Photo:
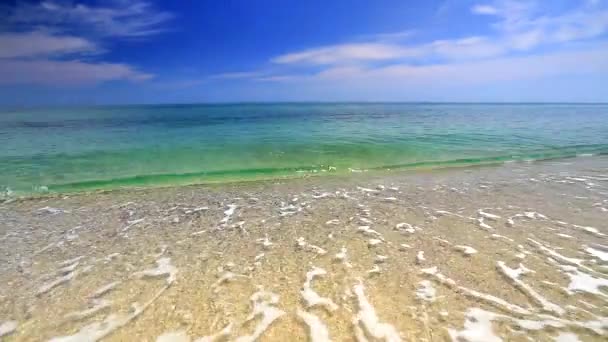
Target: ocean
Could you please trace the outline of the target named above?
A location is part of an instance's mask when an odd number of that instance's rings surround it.
[[[429,168],[486,164],[604,154],[608,153],[608,104],[479,104],[415,103],[271,103],[261,104],[134,105],[128,106],[16,109],[0,111],[0,188],[7,195],[25,195],[43,192],[68,192],[97,189],[202,183],[340,174],[370,170]]]

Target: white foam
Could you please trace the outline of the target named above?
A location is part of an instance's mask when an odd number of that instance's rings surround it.
[[[608,295],[604,294],[600,289],[602,287],[608,287],[608,279],[594,276],[585,272],[580,271],[577,267],[569,265],[559,265],[560,268],[567,274],[570,279],[570,283],[568,286],[567,291],[570,293],[581,292],[585,292],[590,293],[608,298]]]
[[[134,276],[141,278],[150,277],[155,278],[153,277],[168,276],[166,280],[168,285],[172,284],[176,280],[176,276],[178,269],[171,264],[171,259],[167,257],[156,260],[157,268],[149,269],[135,273]]]
[[[173,331],[175,332],[171,332],[165,333],[157,337],[156,342],[190,342],[191,340],[187,333],[184,331]]]
[[[222,330],[212,335],[202,337],[195,340],[193,341],[196,342],[208,342],[221,341],[227,338],[231,335],[233,327],[233,323],[229,323],[231,324],[226,325]]]
[[[333,219],[328,221],[324,224],[329,225],[336,225],[340,224],[340,220],[336,219]]]
[[[402,243],[404,244],[400,244],[399,249],[401,251],[405,251],[412,248],[410,245],[406,244]]]
[[[313,195],[311,196],[315,199],[320,199],[332,196],[332,194],[327,192],[324,192],[318,195]]]
[[[424,251],[418,251],[416,258],[416,263],[420,265],[421,264],[426,260],[424,256]]]
[[[264,250],[266,250],[270,248],[273,244],[268,237],[268,236],[263,237],[265,238],[258,239],[257,238],[256,243],[261,244]]]
[[[0,337],[6,336],[15,332],[18,326],[18,322],[16,321],[5,321],[1,323],[0,324]]]
[[[320,255],[324,255],[328,252],[326,250],[318,246],[307,243],[304,237],[300,237],[296,240],[298,248],[316,253]]]
[[[358,216],[360,217],[357,217],[358,220],[365,225],[365,224],[368,225],[372,224],[374,222],[370,219],[365,217]]]
[[[322,297],[312,289],[312,280],[316,277],[323,276],[328,273],[323,269],[318,267],[313,267],[311,271],[307,272],[305,282],[303,288],[300,292],[306,304],[306,308],[311,308],[317,306],[323,307],[324,308],[331,312],[337,309],[338,307],[330,298]]]
[[[59,277],[54,280],[44,284],[39,288],[36,294],[38,296],[46,293],[52,289],[62,284],[69,282],[77,276],[78,272],[70,266],[66,266],[71,270],[67,272],[62,272],[60,269],[60,273],[64,275]],[[77,266],[78,262],[74,265]]]
[[[357,186],[357,189],[361,191],[361,192],[368,193],[376,193],[379,191],[377,190],[371,189]]]
[[[386,197],[382,199],[383,201],[388,202],[392,202],[397,201],[397,198],[395,197]]]
[[[395,327],[387,323],[381,323],[374,308],[365,296],[363,284],[357,284],[353,286],[353,291],[357,298],[359,309],[359,311],[356,315],[353,321],[354,325],[360,329],[362,329],[364,333],[373,338],[383,340],[387,342],[392,342],[401,341],[400,336]]]
[[[286,205],[282,201],[282,205],[279,209],[280,213],[280,217],[284,217],[293,215],[303,210],[301,209],[303,208],[294,205],[292,204]]]
[[[141,219],[132,220],[128,220],[127,223],[127,225],[121,230],[124,232],[125,232],[131,228],[132,226],[136,225],[145,221],[145,218],[141,218]]]
[[[241,336],[234,340],[237,342],[254,342],[269,328],[272,323],[285,314],[283,311],[275,307],[279,300],[279,296],[273,293],[262,290],[258,290],[249,298],[252,303],[252,313],[246,318],[245,323],[250,321],[260,316],[261,316],[261,320],[256,326],[253,333],[250,335]]]
[[[472,247],[464,245],[457,245],[453,247],[455,248],[453,249],[460,251],[466,256],[470,256],[474,254],[478,253],[478,251]]]
[[[569,239],[573,239],[574,237],[570,235],[561,233],[557,233],[556,235],[563,238]]]
[[[92,298],[98,298],[102,296],[116,288],[120,283],[121,285],[121,281],[116,281],[105,285],[101,287],[95,291],[89,296]]]
[[[565,312],[565,310],[559,306],[551,302],[542,296],[531,287],[519,279],[521,275],[533,272],[525,267],[524,265],[520,264],[519,268],[513,269],[509,267],[502,261],[497,262],[498,269],[501,273],[510,279],[514,284],[517,287],[525,294],[534,301],[542,306],[542,308],[546,311],[552,312],[558,315],[563,315]]]
[[[234,272],[227,271],[222,274],[215,283],[214,283],[210,286],[214,293],[217,293],[221,290],[220,286],[233,280],[237,278],[247,278],[247,276],[233,273]]]
[[[224,213],[224,217],[220,222],[220,224],[224,225],[228,223],[231,218],[234,214],[235,210],[236,210],[237,206],[236,204],[230,204],[226,206],[229,208],[225,210]]]
[[[484,218],[482,217],[483,218],[478,218],[477,221],[479,227],[485,230],[491,231],[495,229],[494,228],[484,222]]]
[[[209,210],[209,207],[203,206],[199,207],[198,207],[191,209],[187,209],[185,210],[185,214],[189,214],[196,213],[202,211]]]
[[[503,239],[510,242],[514,242],[514,240],[506,236],[498,234],[492,234],[489,236],[493,239]]]
[[[81,328],[79,331],[72,335],[53,338],[48,342],[95,342],[107,336],[113,332],[129,323],[136,318],[171,286],[167,284],[162,288],[147,302],[142,306],[136,305],[134,304],[130,313],[126,314],[112,314],[108,316],[102,321],[94,322]]]
[[[339,253],[335,254],[334,259],[338,261],[340,261],[347,267],[352,267],[352,266],[348,260],[347,250],[346,247],[343,246],[340,251]]]
[[[424,280],[420,282],[419,281],[419,286],[416,291],[416,297],[420,299],[425,301],[434,302],[436,299],[436,290],[433,286],[431,282],[428,280]]]
[[[378,264],[386,262],[387,259],[388,261],[388,257],[383,255],[376,255],[373,262]]]
[[[382,243],[383,241],[379,239],[369,239],[368,241],[368,245],[369,247],[373,247],[378,245]]]
[[[453,289],[458,292],[460,292],[467,296],[482,300],[488,303],[496,306],[504,310],[518,314],[525,315],[531,314],[529,311],[514,304],[512,304],[502,299],[489,294],[483,293],[463,286],[459,286],[453,279],[447,277],[439,272],[437,266],[420,270],[424,274],[432,276],[441,283]]]
[[[600,232],[597,228],[586,226],[582,226],[573,224],[572,226],[576,228],[584,231],[598,237],[604,237],[607,235],[605,234]]]
[[[327,326],[322,322],[320,318],[315,315],[309,313],[305,311],[298,309],[296,313],[298,316],[308,327],[309,340],[312,342],[330,342],[329,332]]]
[[[37,211],[40,213],[44,213],[54,215],[66,213],[70,213],[70,211],[67,211],[62,209],[45,206],[46,207],[39,208]]]
[[[492,321],[496,317],[493,313],[477,308],[472,308],[467,311],[465,318],[464,330],[447,329],[452,341],[481,342],[500,342],[503,340],[495,334],[492,327]]]
[[[591,273],[597,273],[592,269],[582,264],[584,260],[580,259],[567,257],[545,246],[541,243],[528,237],[528,241],[532,243],[539,249],[547,255],[569,265],[574,265],[587,271]]]
[[[608,261],[608,252],[603,251],[592,247],[588,247],[584,249],[587,253],[595,257],[600,259],[602,261]]]
[[[103,310],[110,308],[111,304],[111,301],[100,299],[95,299],[91,302],[94,305],[87,309],[81,311],[69,313],[63,317],[70,320],[81,320],[89,317]]]
[[[560,332],[556,337],[554,341],[557,342],[579,342],[581,341],[576,334],[568,332]]]
[[[480,209],[478,212],[478,215],[486,219],[493,220],[491,221],[496,221],[501,218],[500,216],[493,214],[485,212],[484,211]]]
[[[382,234],[373,229],[368,226],[359,226],[357,230],[359,232],[367,236],[373,236],[383,239]]]
[[[422,230],[418,227],[417,227],[405,222],[401,222],[403,223],[399,223],[395,226],[395,230],[400,230],[398,231],[406,232],[412,234],[419,230]]]
[[[66,260],[60,263],[59,266],[64,267],[70,265],[76,264],[86,256],[79,256],[74,258]]]
[[[380,274],[382,270],[377,264],[375,265],[374,265],[372,269],[368,270],[366,273],[371,276],[376,274]]]

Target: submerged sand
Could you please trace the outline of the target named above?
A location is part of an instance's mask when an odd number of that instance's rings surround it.
[[[10,341],[254,341],[378,341],[501,341],[606,341],[608,329],[608,157],[593,157],[536,163],[516,163],[493,167],[411,173],[399,172],[363,173],[347,177],[328,177],[269,182],[119,191],[14,201],[0,205],[0,339]]]

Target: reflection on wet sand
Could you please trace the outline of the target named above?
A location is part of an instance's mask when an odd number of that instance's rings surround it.
[[[0,205],[0,337],[9,341],[97,341],[165,341],[340,341],[347,340],[370,341],[503,341],[602,341],[608,337],[608,158],[595,157],[538,163],[510,164],[494,167],[413,173],[360,173],[351,177],[312,178],[284,181],[105,192],[13,201]]]

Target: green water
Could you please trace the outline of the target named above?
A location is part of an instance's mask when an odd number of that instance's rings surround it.
[[[571,157],[579,155],[608,153],[608,105],[556,104],[340,104],[259,104],[140,106],[5,110],[0,112],[0,187],[5,193],[22,194],[51,191],[64,192],[128,186],[147,186],[197,183],[314,175],[341,174],[362,170],[473,165],[521,160]]]

